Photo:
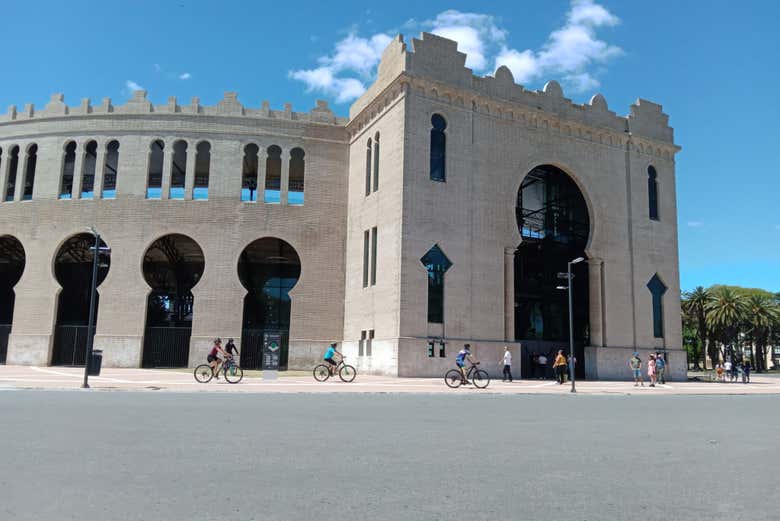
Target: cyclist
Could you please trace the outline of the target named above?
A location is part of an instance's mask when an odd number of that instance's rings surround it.
[[[226,345],[225,346],[224,351],[231,357],[239,356],[240,354],[235,344],[234,345],[234,340],[233,338],[229,338]]]
[[[214,375],[217,379],[219,378],[218,371],[219,367],[223,360],[217,355],[221,354],[226,358],[230,355],[223,350],[222,346],[222,342],[220,338],[216,338],[212,347],[207,356],[207,360],[211,368]]]
[[[456,357],[456,365],[459,369],[462,376],[462,380],[464,385],[469,383],[466,377],[466,373],[465,364],[466,360],[467,360],[476,366],[479,362],[472,356],[470,349],[470,344],[464,344],[463,349],[459,351]]]
[[[330,372],[332,376],[335,369],[339,363],[334,360],[334,356],[338,355],[340,360],[343,358],[343,354],[336,349],[337,343],[333,341],[329,346],[325,353],[323,360],[330,365]]]

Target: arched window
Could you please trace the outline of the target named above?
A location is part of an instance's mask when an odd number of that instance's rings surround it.
[[[428,280],[428,302],[427,319],[428,323],[444,324],[444,280],[445,274],[452,265],[452,263],[443,252],[438,245],[434,245],[421,259],[422,264],[424,265],[427,272]]]
[[[367,142],[366,157],[365,183],[365,194],[366,196],[370,195],[371,191],[371,177],[372,155],[372,140],[370,137]]]
[[[379,167],[380,145],[380,136],[379,132],[376,132],[374,140],[374,146],[373,169],[373,192],[377,191],[379,186]]]
[[[34,182],[35,178],[35,173],[37,161],[37,150],[38,148],[36,144],[32,144],[27,149],[27,155],[25,171],[24,189],[23,196],[23,200],[31,200],[33,195]]]
[[[244,154],[242,170],[242,184],[241,201],[248,201],[255,202],[257,199],[258,172],[259,160],[258,156],[259,152],[259,147],[255,144],[247,144],[244,149]]]
[[[446,134],[445,136],[446,123],[445,119],[439,114],[434,114],[431,119],[432,128],[430,132],[430,179],[435,181],[446,182]]]
[[[171,166],[171,174],[170,199],[184,199],[187,158],[187,150],[188,146],[186,141],[180,140],[174,143],[173,148],[173,154]]]
[[[97,142],[93,140],[87,143],[85,149],[85,153],[82,172],[81,199],[94,199],[94,186],[97,158]]]
[[[160,199],[162,190],[162,181],[164,154],[164,142],[161,140],[155,140],[150,145],[150,150],[148,171],[146,199]]]
[[[275,145],[272,145],[267,148],[266,173],[264,200],[265,203],[280,203],[281,173],[281,148]]]
[[[652,297],[653,329],[655,338],[664,338],[663,315],[663,296],[667,289],[667,288],[656,273],[647,284],[647,286],[651,293]]]
[[[304,150],[297,147],[290,151],[289,177],[288,190],[288,204],[293,205],[300,205],[304,204],[304,179],[305,171]]]
[[[198,200],[208,200],[208,192],[210,169],[210,152],[211,146],[209,142],[203,141],[198,144],[196,148],[195,170],[195,174],[193,194],[193,199]]]
[[[5,201],[13,201],[15,193],[17,172],[19,159],[19,153],[20,151],[19,146],[14,146],[11,150],[9,160],[10,161],[9,166],[8,175],[6,183]]]
[[[657,173],[655,169],[651,164],[648,168],[648,189],[649,211],[649,218],[652,220],[659,220],[658,209]]]
[[[63,156],[61,184],[60,188],[59,199],[71,199],[72,197],[76,152],[77,145],[75,141],[69,141],[65,147],[65,151]]]
[[[102,197],[105,199],[113,199],[116,195],[116,186],[118,166],[119,150],[119,141],[113,140],[107,144],[106,151],[103,174]]]

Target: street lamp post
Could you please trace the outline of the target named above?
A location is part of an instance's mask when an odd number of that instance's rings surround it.
[[[86,350],[86,354],[83,383],[81,388],[89,388],[88,378],[89,374],[89,366],[93,348],[93,332],[95,317],[95,292],[96,292],[99,257],[101,251],[100,244],[100,234],[96,231],[94,227],[88,229],[95,239],[94,247],[92,249],[93,253],[92,272],[90,291],[90,301]]]
[[[567,282],[567,287],[559,287],[556,289],[566,289],[568,293],[569,325],[569,337],[570,349],[569,366],[571,385],[571,393],[576,393],[575,372],[575,364],[573,330],[574,329],[573,320],[573,282],[572,265],[585,261],[584,257],[579,257],[567,263],[567,272],[565,275]],[[562,273],[559,277],[563,277]]]

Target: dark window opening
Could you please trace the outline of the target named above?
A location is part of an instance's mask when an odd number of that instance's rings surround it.
[[[66,145],[63,160],[62,175],[59,198],[62,199],[71,199],[72,197],[73,184],[75,172],[75,162],[77,145],[75,141],[71,141]]]
[[[656,170],[651,164],[648,168],[648,188],[649,210],[649,218],[652,220],[659,220],[658,207],[658,197],[657,174]]]
[[[367,335],[367,333],[365,330],[361,331],[361,335],[358,346],[358,356],[364,356],[365,350],[365,346]]]
[[[288,204],[293,205],[300,205],[304,204],[304,179],[305,171],[304,150],[296,147],[290,151],[289,177],[288,186]]]
[[[151,143],[150,148],[146,198],[149,199],[160,199],[162,194],[162,183],[164,152],[164,142],[161,140],[156,140]]]
[[[376,285],[377,275],[377,251],[378,231],[377,227],[373,227],[371,231],[371,258],[370,279],[370,283],[372,286]]]
[[[373,163],[373,192],[377,191],[379,187],[379,167],[380,145],[380,136],[379,132],[376,132],[374,140]]]
[[[6,363],[8,340],[12,329],[15,299],[14,287],[20,279],[23,273],[26,261],[25,252],[20,242],[14,236],[0,236],[0,364]]]
[[[97,159],[97,141],[90,141],[86,144],[82,170],[82,181],[80,198],[85,199],[94,199],[94,187]]]
[[[33,196],[34,183],[35,179],[35,174],[37,163],[37,152],[38,148],[36,144],[31,144],[27,150],[27,156],[25,172],[24,190],[22,200],[31,200]]]
[[[446,137],[445,130],[447,125],[445,120],[440,114],[434,114],[431,119],[432,128],[430,132],[430,179],[434,181],[446,182]]]
[[[211,146],[209,142],[203,141],[198,144],[196,149],[193,196],[193,200],[207,200],[209,183],[210,169]]]
[[[365,354],[365,356],[369,356],[368,357],[372,356],[373,341],[375,336],[375,333],[373,329],[372,329],[368,331],[368,335],[366,343]]]
[[[369,283],[369,273],[370,243],[370,239],[369,232],[367,229],[364,233],[363,258],[363,286],[364,288],[368,287]]]
[[[264,203],[280,203],[281,199],[281,175],[282,171],[281,148],[275,145],[271,145],[267,150],[265,187],[264,198]]]
[[[372,140],[370,137],[367,142],[366,155],[365,178],[365,194],[366,196],[370,195],[371,191],[371,177],[372,155]]]
[[[187,153],[188,143],[182,140],[174,142],[173,149],[173,153],[171,161],[171,172],[170,199],[184,199],[185,193],[185,185],[187,161]]]
[[[428,323],[444,324],[444,284],[445,274],[450,268],[452,264],[438,245],[434,245],[420,260],[427,270],[428,286],[427,319]]]
[[[16,187],[16,180],[18,167],[20,147],[15,145],[11,150],[9,161],[10,161],[9,166],[8,175],[6,183],[5,201],[13,201],[14,199]]]
[[[258,177],[259,159],[259,147],[255,144],[247,144],[244,149],[244,155],[242,167],[242,184],[241,201],[250,202],[257,202]]]
[[[116,196],[116,187],[118,167],[119,151],[119,141],[113,140],[107,144],[104,166],[103,176],[102,197],[105,199],[114,199]]]
[[[667,288],[656,273],[647,284],[647,286],[652,295],[653,330],[655,338],[664,338],[663,313],[663,296],[667,290]]]

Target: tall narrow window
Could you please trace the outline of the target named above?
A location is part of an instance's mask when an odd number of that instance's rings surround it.
[[[257,200],[258,168],[259,164],[259,147],[255,144],[247,144],[244,149],[244,154],[242,170],[242,184],[241,201],[256,202]]]
[[[378,231],[377,227],[373,227],[371,231],[371,258],[370,279],[370,283],[372,286],[376,285],[377,265],[377,249]]]
[[[367,332],[364,330],[362,331],[361,332],[361,336],[359,342],[358,349],[358,356],[364,356],[365,348],[365,344],[367,336]]]
[[[193,200],[208,200],[208,193],[210,170],[210,155],[211,146],[208,141],[199,142],[196,149],[193,196]]]
[[[304,150],[296,147],[290,151],[289,177],[288,190],[288,204],[293,205],[300,205],[304,204],[304,179],[305,171]]]
[[[24,186],[23,200],[31,200],[33,195],[34,182],[35,178],[35,173],[37,161],[37,150],[38,148],[36,144],[33,144],[28,147],[27,152]]]
[[[281,148],[275,145],[271,145],[267,150],[265,187],[264,198],[264,203],[280,203],[281,173]]]
[[[370,137],[367,142],[366,156],[365,185],[365,194],[366,196],[370,195],[371,191],[371,177],[372,155],[372,140]]]
[[[119,141],[113,140],[107,144],[103,175],[102,198],[107,199],[114,199],[116,195],[116,187],[118,167],[119,151]]]
[[[647,286],[652,295],[653,329],[655,338],[664,338],[663,315],[663,305],[662,298],[667,289],[656,273],[648,283]]]
[[[66,146],[63,158],[62,174],[59,198],[62,199],[71,199],[72,197],[76,152],[77,145],[75,141],[69,141]]]
[[[10,161],[9,166],[8,175],[6,183],[5,201],[13,201],[16,187],[16,181],[19,158],[19,153],[20,151],[19,146],[14,146],[11,150],[9,160]]]
[[[372,347],[373,341],[375,334],[373,329],[372,329],[368,331],[368,335],[365,350],[365,356],[371,356],[372,354]]]
[[[444,317],[444,279],[446,271],[452,266],[451,262],[436,244],[420,259],[422,263],[426,268],[428,280],[428,304],[427,317],[428,323],[433,323],[442,324]]]
[[[374,141],[373,174],[373,192],[377,191],[379,187],[379,168],[380,146],[380,135],[378,131],[375,135]]]
[[[431,119],[432,128],[430,132],[430,179],[435,181],[446,182],[446,134],[445,136],[446,123],[445,119],[439,114],[434,114]]]
[[[164,142],[161,140],[156,140],[151,143],[150,148],[149,162],[147,184],[147,190],[146,195],[147,199],[160,199],[162,190],[162,181],[164,154]]]
[[[658,211],[658,200],[657,177],[656,169],[651,164],[648,168],[648,188],[649,210],[649,218],[652,220],[659,220]]]
[[[363,263],[363,286],[364,288],[368,287],[369,279],[369,271],[370,239],[370,235],[367,229],[364,233]]]
[[[82,170],[81,199],[94,199],[94,185],[96,168],[97,154],[97,142],[93,140],[87,143],[85,149],[85,153]]]
[[[171,170],[170,199],[184,199],[185,191],[185,184],[187,160],[187,151],[188,145],[186,141],[178,140],[173,145],[173,152],[171,160]]]

